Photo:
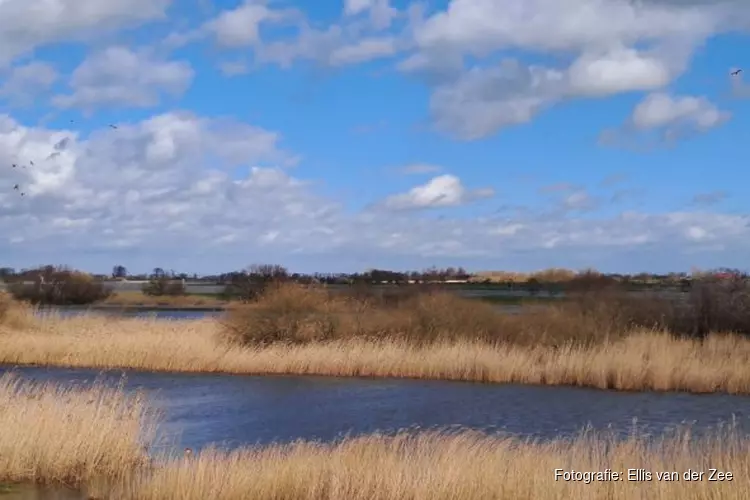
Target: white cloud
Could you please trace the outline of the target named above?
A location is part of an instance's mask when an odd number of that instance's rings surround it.
[[[720,110],[704,97],[686,96],[673,96],[663,93],[653,93],[644,98],[634,109],[630,118],[630,122],[635,129],[644,130],[663,128],[669,129],[682,128],[705,131],[721,124],[729,118],[729,113]]]
[[[376,29],[384,29],[390,26],[391,23],[398,13],[397,9],[393,8],[390,4],[390,0],[344,0],[344,14],[348,16],[355,16],[364,12],[369,12],[371,24]]]
[[[675,68],[669,67],[675,63],[674,58],[666,58],[660,59],[652,55],[645,55],[632,48],[619,47],[601,54],[589,53],[583,55],[572,64],[568,71],[568,75],[571,93],[586,96],[605,96],[624,92],[659,89],[669,84],[679,69],[683,69],[683,64]]]
[[[206,28],[214,33],[218,43],[226,47],[241,47],[255,44],[260,41],[259,29],[262,22],[272,20],[275,16],[273,11],[264,5],[249,1],[232,10],[224,11],[208,24]]]
[[[597,203],[595,199],[585,190],[579,190],[565,196],[562,202],[562,206],[567,210],[579,210],[581,211],[590,210],[596,207]]]
[[[35,97],[47,90],[56,82],[59,76],[55,68],[50,64],[38,61],[34,61],[23,65],[13,67],[0,86],[0,98],[8,99],[14,104],[26,105],[32,103]]]
[[[538,112],[559,99],[566,86],[565,74],[556,70],[532,66],[526,66],[515,60],[506,60],[496,67],[488,68],[475,68],[467,72],[456,82],[437,87],[430,99],[430,109],[438,128],[464,139],[479,139],[505,126],[529,122]]]
[[[135,51],[127,47],[115,46],[95,53],[86,58],[73,72],[69,84],[73,91],[70,95],[56,95],[53,100],[54,104],[63,108],[79,107],[89,110],[102,106],[115,106],[148,107],[157,104],[162,95],[178,96],[187,90],[194,76],[194,72],[190,64],[184,61],[166,61],[147,50]]]
[[[698,1],[690,2],[610,0],[451,0],[446,8],[425,18],[421,15],[413,16],[411,29],[417,49],[398,65],[401,70],[425,77],[427,83],[434,87],[431,102],[432,115],[438,128],[459,138],[470,140],[483,138],[505,127],[528,122],[539,112],[565,99],[599,97],[634,91],[657,91],[666,87],[685,71],[694,49],[712,35],[740,27],[750,28],[750,5],[732,1],[718,2]],[[499,67],[486,61],[508,49],[515,49],[538,54],[559,56],[557,60],[572,60],[571,64],[561,63],[556,67],[505,63]],[[472,56],[470,69],[465,69],[469,59],[465,56]]]
[[[395,210],[351,212],[333,200],[316,193],[315,185],[272,165],[290,154],[278,149],[278,134],[244,124],[198,117],[187,113],[169,113],[114,129],[97,130],[87,137],[75,132],[22,126],[8,116],[0,116],[0,165],[18,161],[29,168],[0,169],[0,233],[4,255],[23,255],[41,259],[40,249],[50,249],[44,257],[59,262],[83,252],[98,252],[108,260],[117,252],[144,252],[151,260],[160,255],[178,256],[210,251],[221,269],[247,264],[263,251],[282,264],[295,255],[358,255],[366,258],[361,267],[388,259],[459,259],[469,265],[473,260],[536,255],[537,263],[565,253],[571,266],[579,254],[613,258],[634,251],[669,253],[672,265],[678,256],[719,245],[736,251],[750,249],[750,217],[708,212],[681,212],[657,214],[630,212],[613,217],[576,218],[566,213],[551,214],[517,213],[512,219],[486,216],[434,219],[421,212]],[[454,206],[492,194],[488,189],[469,190],[455,177],[447,174],[385,201],[392,208]],[[11,187],[18,182],[28,194],[22,199]],[[237,166],[250,166],[246,172],[235,172]],[[46,161],[52,150],[61,154]]]
[[[478,199],[487,198],[494,195],[494,191],[489,188],[470,190],[466,188],[458,177],[449,174],[445,174],[433,178],[423,185],[417,186],[404,193],[393,195],[386,198],[383,203],[384,208],[395,210],[404,210],[459,206]]]
[[[255,48],[255,59],[261,63],[273,63],[285,67],[290,67],[297,60],[310,60],[322,66],[342,66],[366,62],[389,57],[397,53],[399,49],[397,39],[391,36],[371,36],[363,37],[357,29],[345,26],[332,25],[324,29],[313,28],[307,23],[302,23],[296,36],[288,39],[273,40],[261,44]]]
[[[0,116],[0,162],[25,164],[28,168],[0,169],[0,234],[6,251],[28,252],[47,247],[71,256],[91,248],[178,252],[190,248],[243,253],[245,259],[267,247],[274,256],[316,252],[344,255],[486,258],[536,252],[612,255],[639,249],[655,249],[670,255],[707,248],[749,249],[748,216],[701,212],[647,214],[632,212],[611,217],[579,216],[575,213],[595,207],[597,200],[577,185],[560,194],[555,214],[520,211],[512,218],[473,216],[431,218],[432,212],[408,209],[453,208],[494,194],[491,189],[468,189],[457,175],[441,175],[434,164],[409,164],[402,172],[437,175],[426,183],[382,200],[377,206],[392,209],[357,212],[317,193],[315,183],[303,180],[279,167],[292,163],[295,155],[281,150],[277,133],[229,120],[211,119],[176,111],[86,134],[22,125],[7,116]],[[639,91],[653,92],[635,108],[625,128],[673,137],[686,131],[707,131],[730,116],[702,97],[668,95],[663,91],[684,72],[695,48],[713,34],[750,26],[750,5],[739,1],[593,0],[450,0],[445,10],[427,12],[415,4],[402,14],[384,0],[348,0],[340,19],[322,27],[294,9],[277,8],[278,3],[248,0],[187,32],[174,32],[166,46],[210,39],[222,53],[216,58],[225,74],[240,74],[263,62],[287,66],[303,59],[324,66],[343,66],[402,55],[399,68],[417,76],[430,86],[430,112],[438,128],[461,139],[480,139],[508,126],[526,123],[560,101]],[[61,41],[97,42],[95,49],[119,42],[119,30],[164,18],[171,0],[45,1],[43,10],[36,1],[0,0],[0,70],[4,70],[1,97],[34,96],[55,84],[54,68],[23,59],[37,48]],[[92,53],[72,74],[69,94],[54,98],[58,106],[91,109],[107,106],[147,107],[158,103],[163,96],[179,96],[190,85],[194,72],[187,63],[167,59],[155,50],[134,50],[120,45]],[[522,63],[527,54],[544,56],[541,63]],[[27,196],[20,198],[11,187],[19,182]],[[522,60],[506,59],[508,48]],[[693,201],[708,204],[708,194]]]
[[[387,57],[395,54],[397,50],[396,42],[394,38],[386,37],[377,38],[373,37],[360,40],[356,43],[335,48],[330,55],[330,64],[335,65],[344,65],[358,63],[380,58]]]
[[[487,0],[452,0],[446,10],[436,13],[426,20],[416,33],[416,42],[423,48],[449,47],[469,54],[483,55],[495,50],[510,48],[519,48],[541,51],[581,51],[593,47],[602,47],[671,38],[694,39],[700,40],[714,32],[719,24],[727,19],[726,10],[706,2],[699,5],[651,1],[633,2],[626,0],[512,0],[505,1]]]
[[[374,0],[344,0],[344,13],[347,15],[356,15],[363,12],[367,11],[371,6]]]
[[[166,10],[172,4],[171,0],[111,0],[107,1],[95,0],[47,0],[43,2],[23,0],[3,0],[0,4],[0,69],[18,57],[32,52],[35,48],[62,41],[87,41],[99,35],[112,33],[122,28],[139,25],[145,22],[163,19],[166,15]]]
[[[636,105],[628,118],[620,127],[603,130],[599,140],[602,145],[639,149],[645,146],[645,150],[672,144],[677,141],[703,134],[721,125],[731,118],[731,113],[720,109],[706,98],[701,96],[676,96],[663,92],[654,92],[647,95]]]

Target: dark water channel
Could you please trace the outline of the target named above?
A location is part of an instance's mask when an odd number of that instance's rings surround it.
[[[732,421],[744,432],[750,431],[750,397],[672,393],[623,393],[565,387],[543,387],[516,385],[486,385],[456,382],[315,377],[249,376],[95,372],[91,370],[24,367],[20,368],[0,367],[0,373],[13,370],[28,379],[85,385],[99,380],[116,385],[126,375],[126,389],[145,389],[152,397],[154,404],[165,413],[161,436],[178,449],[184,446],[199,449],[209,444],[233,447],[249,444],[292,441],[299,438],[329,440],[348,434],[354,435],[379,431],[390,432],[417,426],[423,429],[457,426],[545,439],[574,435],[587,426],[597,429],[611,429],[623,435],[632,432],[635,423],[640,431],[658,435],[688,422],[698,431]]]

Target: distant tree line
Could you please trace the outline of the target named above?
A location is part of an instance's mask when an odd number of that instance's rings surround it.
[[[313,274],[290,273],[285,267],[275,264],[254,264],[244,269],[215,275],[201,276],[156,267],[149,274],[131,275],[125,266],[115,264],[110,275],[95,275],[60,266],[47,265],[18,271],[9,267],[0,268],[0,278],[6,285],[7,290],[17,298],[37,304],[87,304],[106,299],[114,292],[107,281],[125,279],[143,281],[142,292],[153,296],[174,296],[186,294],[187,281],[223,286],[223,296],[228,299],[253,300],[271,284],[290,281],[302,284],[354,285],[399,285],[423,283],[457,283],[472,282],[474,286],[519,287],[534,293],[544,290],[584,291],[615,287],[633,288],[659,286],[689,288],[695,279],[729,280],[745,283],[747,275],[740,270],[725,268],[705,272],[673,273],[660,275],[643,273],[632,275],[600,273],[594,270],[574,271],[554,269],[523,275],[519,273],[499,273],[489,276],[471,274],[461,267],[429,268],[422,271],[397,271],[382,269],[372,269],[361,273]]]

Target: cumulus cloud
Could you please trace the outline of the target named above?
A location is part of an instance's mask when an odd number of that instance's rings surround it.
[[[621,126],[604,130],[600,137],[600,143],[607,146],[615,146],[631,148],[651,148],[666,145],[707,132],[721,125],[731,118],[731,113],[720,109],[706,98],[701,96],[676,96],[661,92],[655,92],[647,95],[636,105],[628,118]]]
[[[673,96],[663,93],[653,93],[644,98],[634,109],[629,121],[636,130],[648,130],[661,129],[671,137],[679,133],[696,131],[705,132],[725,122],[731,115],[727,112],[719,109],[704,97],[688,96]]]
[[[750,20],[750,8],[738,2],[690,2],[607,0],[592,2],[584,0],[512,0],[508,2],[489,0],[452,0],[446,8],[427,17],[416,16],[412,28],[416,50],[398,64],[401,70],[420,76],[432,87],[431,109],[434,122],[439,129],[465,140],[481,139],[506,127],[527,122],[543,110],[565,99],[599,97],[634,91],[659,91],[670,84],[685,71],[694,49],[713,34],[728,31]],[[546,67],[521,63],[494,65],[488,57],[508,50],[517,50],[548,55],[559,54],[561,60],[572,58],[571,64]]]
[[[89,56],[75,69],[70,79],[71,94],[54,96],[53,103],[57,106],[63,108],[77,107],[89,110],[102,106],[150,107],[157,104],[163,95],[179,96],[187,90],[194,76],[194,72],[190,64],[184,61],[165,61],[147,49],[137,51],[127,47],[116,46],[104,49]]]
[[[668,57],[665,53],[660,57],[654,54],[644,54],[632,48],[619,47],[602,53],[585,53],[571,65],[568,71],[570,90],[572,94],[587,96],[605,96],[624,92],[650,90],[658,89],[667,85],[685,66],[684,61],[676,61],[674,57]]]
[[[12,68],[7,75],[2,78],[0,86],[0,99],[6,99],[11,103],[17,105],[26,105],[32,103],[35,97],[46,91],[56,82],[59,77],[57,70],[50,64],[39,61],[34,61],[26,64],[17,66]]]
[[[99,35],[111,33],[117,30],[164,18],[172,0],[114,0],[103,2],[99,0],[49,0],[42,3],[25,0],[5,0],[0,3],[0,69],[18,57],[32,52],[35,48],[62,41],[88,41]]]
[[[368,11],[372,25],[376,29],[384,29],[388,27],[399,12],[390,5],[390,0],[344,0],[344,14],[348,16],[354,16]]]
[[[390,56],[397,52],[396,39],[389,37],[372,37],[363,39],[355,43],[335,48],[330,55],[330,64],[337,66],[357,63]]]
[[[430,110],[438,128],[464,139],[479,139],[505,126],[529,122],[537,113],[557,100],[566,83],[564,73],[551,69],[534,66],[526,66],[516,60],[505,59],[498,66],[489,68],[475,68],[465,73],[456,82],[439,86],[433,93],[430,100]]]
[[[727,18],[727,10],[707,2],[697,2],[691,5],[685,3],[652,1],[634,2],[627,0],[602,0],[593,2],[586,0],[513,0],[506,2],[491,0],[452,0],[445,11],[436,12],[424,22],[416,32],[416,41],[420,47],[429,49],[448,46],[468,54],[483,55],[495,50],[514,48],[542,51],[581,51],[593,47],[602,47],[668,38],[700,39],[713,33]]]
[[[278,20],[282,17],[282,13],[271,9],[265,5],[254,1],[247,1],[234,9],[223,11],[214,19],[205,25],[205,29],[213,33],[218,43],[226,47],[241,47],[253,45],[261,41],[259,32],[261,24],[268,21]]]
[[[383,203],[384,208],[395,210],[407,210],[459,206],[476,200],[493,196],[495,192],[490,188],[485,188],[473,190],[467,189],[458,177],[449,174],[445,174],[433,178],[423,185],[417,186],[404,193],[392,195],[386,198]]]
[[[749,217],[700,211],[651,214],[628,212],[615,216],[579,215],[597,206],[598,200],[578,185],[558,190],[554,213],[517,212],[512,218],[480,215],[452,219],[449,209],[495,195],[490,188],[470,189],[455,175],[441,174],[433,164],[408,165],[403,172],[437,175],[423,184],[383,199],[375,210],[356,212],[317,192],[315,180],[298,178],[282,167],[295,161],[295,155],[281,149],[278,133],[231,120],[206,118],[183,112],[171,112],[89,133],[24,125],[5,115],[0,116],[0,162],[25,164],[28,168],[0,169],[0,230],[6,253],[17,247],[24,252],[47,247],[71,255],[90,248],[177,252],[190,248],[242,252],[244,260],[265,248],[275,256],[303,254],[478,258],[545,252],[547,257],[584,251],[610,255],[656,247],[673,255],[709,248],[749,248]],[[413,5],[405,12],[396,11],[387,0],[346,0],[341,17],[327,26],[311,22],[302,12],[260,0],[247,0],[184,33],[174,32],[163,47],[210,39],[221,52],[221,69],[228,75],[243,73],[264,62],[286,66],[302,60],[325,66],[342,66],[398,57],[398,69],[420,78],[430,89],[429,111],[438,129],[464,140],[481,139],[505,127],[525,123],[561,101],[638,91],[649,92],[623,127],[635,133],[656,133],[670,138],[710,130],[730,117],[703,97],[668,95],[664,90],[685,71],[694,49],[713,34],[750,27],[750,6],[740,1],[598,0],[450,0],[442,11]],[[115,43],[120,30],[165,18],[171,0],[48,0],[42,10],[32,1],[0,0],[0,97],[7,99],[47,90],[56,83],[53,67],[20,59],[38,48],[61,41]],[[193,71],[187,63],[171,60],[154,51],[114,46],[93,52],[71,75],[69,92],[53,99],[58,106],[93,110],[105,106],[148,107],[167,96],[179,96],[192,83]],[[507,56],[544,55],[531,65]],[[711,198],[707,192],[693,200],[706,208]],[[21,199],[11,187],[20,183],[27,195]],[[442,219],[435,220],[428,208],[441,208]]]
[[[423,185],[385,200],[396,210],[352,212],[335,201],[318,193],[312,180],[300,179],[273,165],[291,153],[279,149],[279,134],[245,124],[200,117],[187,113],[168,113],[113,129],[98,130],[86,136],[74,131],[24,126],[8,116],[0,116],[0,164],[17,162],[29,165],[26,169],[0,169],[0,230],[5,256],[17,249],[28,255],[42,248],[54,249],[54,260],[84,252],[144,251],[152,255],[183,255],[189,252],[211,251],[218,255],[240,254],[239,261],[225,266],[246,264],[252,256],[267,249],[279,262],[292,255],[364,255],[371,259],[408,258],[494,259],[503,256],[535,253],[546,259],[564,250],[570,255],[585,249],[587,254],[612,255],[652,248],[673,249],[675,255],[718,245],[736,250],[750,247],[749,216],[701,212],[650,214],[631,212],[612,217],[576,218],[563,212],[552,214],[517,213],[513,218],[490,216],[436,219],[403,208],[451,207],[492,194],[488,189],[469,190],[453,175],[438,176]],[[11,187],[18,182],[29,194],[22,199]],[[47,161],[52,151],[60,153]]]

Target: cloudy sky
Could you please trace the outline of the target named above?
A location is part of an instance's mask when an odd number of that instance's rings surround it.
[[[316,2],[260,0],[0,0],[0,264],[19,268],[54,262],[102,272],[119,263],[139,272],[158,266],[189,272],[216,272],[261,262],[280,263],[296,271],[347,271],[378,267],[399,269],[460,264],[471,270],[593,266],[606,271],[675,271],[722,266],[745,267],[750,246],[750,200],[747,196],[750,81],[729,72],[750,63],[750,1],[734,0],[451,0],[415,2],[391,0],[328,0]]]

